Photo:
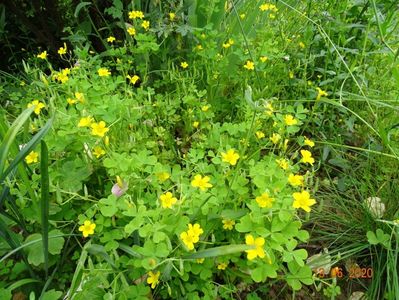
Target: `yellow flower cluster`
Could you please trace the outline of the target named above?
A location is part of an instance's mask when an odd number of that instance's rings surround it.
[[[230,47],[234,44],[234,40],[233,39],[229,39],[226,43],[223,43],[222,47],[226,49]]]
[[[278,10],[276,6],[277,5],[267,3],[265,3],[261,5],[260,4],[259,9],[262,11],[270,11],[276,13]]]
[[[202,230],[201,226],[197,223],[193,225],[192,224],[188,224],[188,230],[181,233],[180,236],[180,237],[184,244],[189,250],[193,250],[194,248],[194,244],[198,242],[199,241],[199,237],[203,232],[203,228]]]
[[[144,17],[144,13],[141,11],[131,11],[127,14],[129,15],[129,19],[143,19]]]
[[[69,79],[68,75],[69,75],[71,71],[70,70],[69,68],[65,68],[59,72],[55,72],[52,77],[52,79],[60,82],[63,83],[67,82]]]

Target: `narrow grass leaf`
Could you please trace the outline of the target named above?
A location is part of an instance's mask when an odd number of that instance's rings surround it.
[[[30,108],[24,110],[16,119],[8,130],[3,139],[3,141],[0,146],[0,174],[3,175],[2,173],[4,169],[6,162],[9,150],[11,146],[14,141],[17,134],[19,130],[28,119],[34,109],[34,107],[30,107]],[[1,127],[4,127],[4,120],[0,120],[1,124],[2,123]],[[1,184],[2,180],[0,180]]]
[[[41,141],[41,158],[40,162],[41,186],[41,200],[40,204],[41,210],[42,239],[44,255],[44,262],[46,278],[48,277],[48,268],[49,264],[48,257],[49,257],[48,250],[48,241],[49,219],[49,185],[48,162],[48,151],[46,143],[43,141]]]
[[[53,122],[53,118],[49,119],[45,126],[44,125],[41,129],[25,146],[17,155],[13,161],[12,161],[8,167],[5,172],[0,175],[0,183],[4,180],[13,169],[16,166],[26,157],[41,140],[49,130],[51,127]]]
[[[241,244],[238,245],[230,245],[211,248],[200,251],[187,255],[186,255],[182,258],[187,259],[192,259],[201,258],[216,257],[231,254],[239,252],[244,252],[242,251],[253,249],[253,246]]]

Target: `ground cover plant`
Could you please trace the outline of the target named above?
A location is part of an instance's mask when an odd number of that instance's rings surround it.
[[[386,1],[285,1],[113,1],[99,5],[95,2],[62,2],[67,14],[73,16],[57,49],[44,45],[25,55],[15,65],[19,73],[2,72],[1,86],[0,153],[0,299],[362,299],[398,299],[398,254],[399,206],[397,199],[398,132],[397,125],[399,79],[397,17],[394,2]]]

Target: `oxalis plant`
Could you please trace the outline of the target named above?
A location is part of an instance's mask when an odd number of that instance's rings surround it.
[[[218,297],[230,299],[239,294],[249,294],[257,289],[267,289],[270,283],[287,283],[294,292],[313,283],[312,270],[304,263],[308,255],[305,247],[310,234],[300,226],[316,204],[313,177],[318,164],[312,154],[314,143],[311,136],[303,136],[302,131],[312,105],[263,98],[265,92],[254,85],[256,68],[265,69],[268,58],[263,54],[275,46],[255,46],[257,61],[249,53],[241,51],[230,58],[238,75],[232,79],[237,85],[225,99],[237,98],[235,115],[227,117],[216,95],[220,92],[211,81],[219,75],[212,71],[224,57],[214,51],[217,47],[205,33],[196,33],[206,47],[197,44],[197,51],[209,51],[209,55],[198,53],[168,61],[164,70],[151,70],[152,57],[162,54],[150,22],[142,11],[134,10],[128,13],[126,23],[120,24],[127,41],[121,41],[111,35],[105,40],[109,48],[103,55],[92,55],[89,45],[77,45],[72,52],[65,43],[57,53],[70,67],[55,70],[46,51],[35,53],[34,68],[27,63],[24,70],[30,82],[24,83],[27,97],[22,100],[21,109],[28,107],[35,112],[28,129],[32,134],[44,127],[44,123],[55,111],[58,115],[45,139],[48,148],[49,206],[47,214],[49,238],[47,245],[40,243],[41,235],[32,230],[23,239],[23,247],[27,252],[27,264],[44,279],[35,294],[58,299],[63,294],[69,299],[148,299],[149,295],[162,299],[214,299]],[[11,190],[30,229],[40,228],[40,217],[36,214],[37,204],[26,196],[24,188],[39,189],[41,155],[33,150],[26,155],[25,162],[31,172],[30,180]],[[229,51],[248,42],[238,36],[220,43],[227,58]],[[198,75],[205,58],[212,61],[206,82],[198,83]],[[272,4],[260,7],[259,12],[274,16],[279,10]],[[317,101],[329,94],[319,88],[312,94]],[[179,16],[168,14],[168,25],[177,22]],[[57,290],[60,286],[65,287],[65,293]],[[294,79],[290,71],[287,78]],[[211,37],[217,33],[209,31]]]

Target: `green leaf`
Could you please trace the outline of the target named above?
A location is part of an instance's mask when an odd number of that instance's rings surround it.
[[[374,232],[372,231],[368,231],[366,235],[369,243],[372,245],[376,245],[380,242],[379,241]]]
[[[39,243],[42,241],[42,234],[36,233],[31,235],[26,238],[25,243],[36,241],[38,241],[25,247],[28,254],[28,259],[29,263],[34,264],[32,265],[38,266],[44,262],[44,254],[43,243]],[[64,243],[64,239],[60,230],[53,230],[49,232],[48,252],[53,255],[59,254],[63,247]]]
[[[114,195],[110,195],[108,198],[102,199],[99,202],[99,207],[102,215],[106,217],[110,217],[114,216],[117,212],[118,210],[116,201],[117,199]]]
[[[299,249],[294,251],[293,250],[293,255],[295,260],[301,267],[304,266],[304,260],[307,258],[308,254],[306,250],[304,249]]]
[[[41,158],[40,162],[41,186],[41,199],[40,203],[41,209],[41,216],[42,234],[43,238],[42,240],[43,246],[44,262],[46,278],[48,277],[49,255],[49,242],[48,238],[49,222],[49,185],[48,162],[48,151],[46,143],[43,141],[41,141]]]
[[[74,14],[74,17],[77,18],[81,9],[84,7],[93,4],[90,2],[83,2],[79,3],[76,7]]]
[[[12,294],[10,290],[8,289],[0,288],[0,299],[9,300],[13,299],[12,298]]]
[[[3,140],[1,144],[0,145],[0,174],[2,179],[4,176],[3,172],[6,162],[9,151],[11,146],[14,142],[15,138],[17,134],[20,129],[28,119],[34,109],[34,107],[30,107],[22,112],[12,124],[7,132],[3,138]],[[0,183],[2,182],[1,180]]]
[[[248,245],[240,244],[238,245],[230,245],[211,248],[204,250],[199,251],[195,253],[183,256],[184,259],[192,259],[201,258],[216,257],[245,251],[246,250],[253,249],[253,247]]]
[[[1,170],[0,172],[1,176],[0,177],[0,183],[4,180],[13,169],[31,152],[47,133],[51,127],[53,122],[53,118],[51,118],[46,124],[46,125],[41,128],[39,132],[35,134],[31,140],[24,146],[22,150],[20,150],[14,159],[7,168],[4,173],[1,174]]]
[[[250,271],[251,277],[255,282],[264,282],[268,277],[271,278],[275,278],[277,277],[277,273],[276,271],[277,267],[276,265],[264,264],[257,268]]]
[[[46,291],[42,296],[40,299],[41,300],[57,300],[61,297],[63,293],[61,291],[57,291],[53,289],[52,290]]]
[[[110,264],[112,268],[116,269],[116,268],[115,264],[111,258],[105,250],[105,248],[101,245],[96,244],[92,244],[87,247],[87,252],[90,254],[102,257],[106,262]]]
[[[250,216],[249,215],[245,215],[245,216],[241,218],[239,223],[236,224],[235,229],[239,232],[248,232],[252,231],[253,227],[253,223]]]

